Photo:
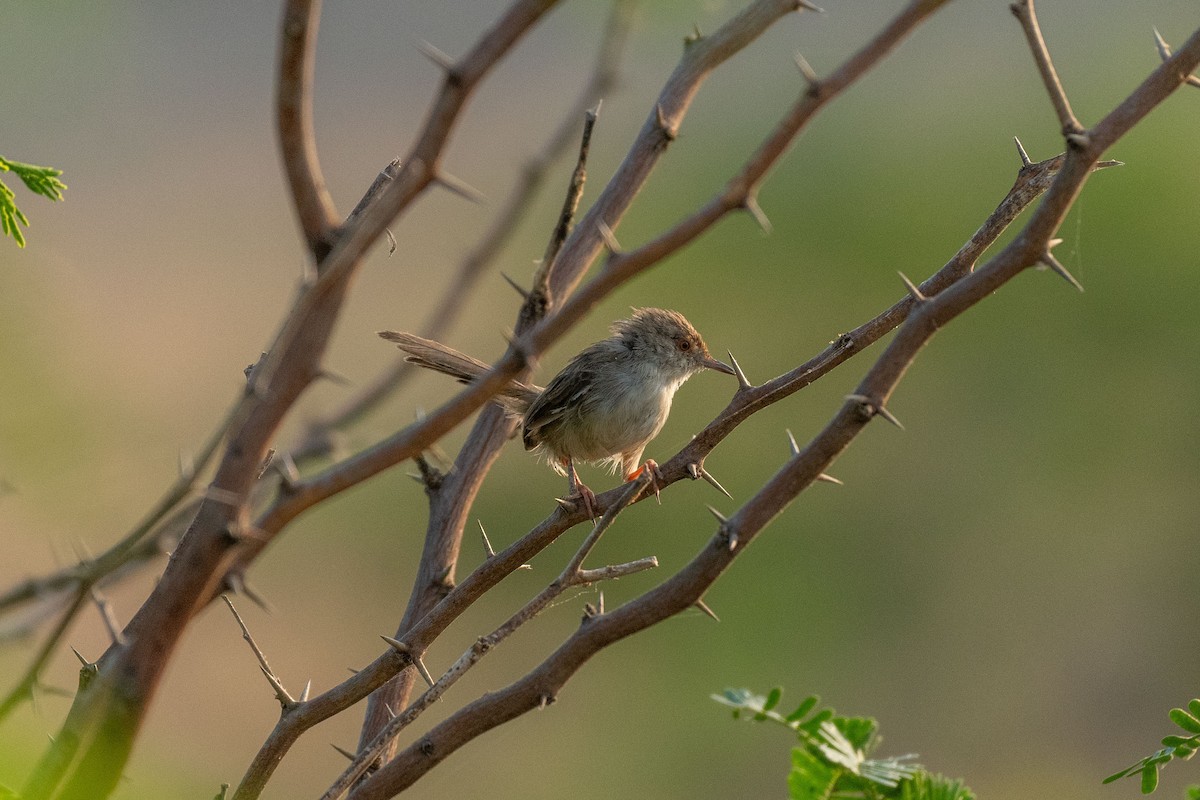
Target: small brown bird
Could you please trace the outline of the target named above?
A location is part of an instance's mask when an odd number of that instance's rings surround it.
[[[702,337],[680,313],[666,309],[637,308],[631,318],[613,323],[610,337],[581,350],[544,388],[513,381],[493,401],[521,420],[524,448],[545,453],[552,468],[568,477],[571,496],[579,495],[589,515],[593,517],[595,494],[578,479],[574,462],[595,462],[621,468],[625,480],[635,480],[648,468],[653,481],[657,465],[651,460],[640,463],[646,445],[659,433],[667,419],[674,393],[690,376],[706,368],[736,376],[732,367],[711,357]],[[386,331],[378,335],[397,344],[411,363],[453,376],[466,384],[491,367],[437,342],[406,333]]]

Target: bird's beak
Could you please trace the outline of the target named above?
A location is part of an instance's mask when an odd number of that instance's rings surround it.
[[[706,357],[701,362],[704,367],[736,377],[736,371],[730,366],[720,361],[710,357]]]

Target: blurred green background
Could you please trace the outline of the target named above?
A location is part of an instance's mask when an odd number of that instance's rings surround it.
[[[1200,692],[1197,576],[1200,289],[1200,92],[1176,95],[1109,154],[1128,165],[1094,176],[1065,226],[1057,255],[1088,289],[1081,296],[1051,273],[1028,272],[948,328],[922,354],[890,404],[908,430],[873,424],[833,468],[845,487],[816,486],[790,507],[707,596],[722,622],[689,613],[601,653],[566,688],[555,705],[481,737],[410,790],[413,797],[784,797],[790,741],[783,731],[736,723],[706,696],[727,686],[786,687],[785,706],[812,691],[842,712],[876,715],[886,738],[882,754],[917,752],[928,767],[963,778],[983,797],[1134,797],[1135,781],[1101,788],[1099,779],[1149,753],[1169,730],[1165,711]],[[16,188],[32,226],[26,251],[0,240],[0,476],[17,490],[0,498],[3,585],[104,548],[136,522],[173,478],[178,451],[197,448],[228,405],[292,299],[305,260],[281,178],[271,120],[276,4],[6,4],[0,29],[0,154],[64,169],[68,200],[55,207]],[[775,231],[765,237],[749,218],[732,218],[669,262],[623,288],[542,361],[542,380],[632,305],[663,305],[684,311],[718,353],[731,349],[755,382],[782,373],[902,295],[897,269],[919,280],[936,270],[979,225],[1010,185],[1018,165],[1012,135],[1038,160],[1061,151],[1057,126],[1008,3],[958,0],[807,129],[760,194]],[[492,199],[480,207],[436,190],[392,229],[400,248],[371,257],[346,310],[327,364],[360,386],[398,356],[374,331],[416,328],[587,75],[607,5],[572,3],[553,13],[482,87],[451,144],[445,164]],[[404,606],[424,527],[425,497],[401,466],[301,519],[257,562],[251,578],[277,609],[270,616],[243,602],[247,622],[287,686],[323,691],[378,654]],[[415,48],[422,39],[461,55],[503,4],[363,2],[326,7],[317,60],[316,125],[326,178],[342,212],[417,132],[439,76]],[[619,235],[634,246],[705,202],[803,90],[791,56],[801,51],[820,73],[831,70],[903,5],[828,0],[826,14],[788,17],[711,78]],[[229,615],[216,605],[194,623],[166,677],[118,797],[210,797],[221,782],[236,782],[279,710]],[[731,512],[787,459],[786,427],[803,442],[831,416],[877,349],[744,424],[707,463],[738,501],[690,483],[629,511],[596,551],[595,563],[658,555],[662,568],[604,587],[608,607],[635,596],[686,563],[714,530],[705,502]],[[1194,0],[1131,3],[1043,2],[1040,21],[1078,116],[1094,123],[1158,64],[1150,28],[1179,44],[1200,21]],[[711,32],[741,4],[674,2],[641,9],[620,88],[604,98],[584,203],[594,198],[647,112],[693,24]],[[549,513],[562,480],[513,446],[500,460],[474,511],[499,548]],[[524,673],[575,627],[587,595],[559,604],[498,649],[430,713],[431,721]],[[435,673],[555,576],[583,531],[572,531],[452,628],[426,659]],[[328,744],[354,747],[358,709],[311,731],[282,764],[267,797],[314,797],[345,764]],[[45,694],[0,727],[0,783],[18,786],[70,701]],[[449,341],[484,358],[499,355],[518,297],[493,273]],[[649,457],[667,458],[726,403],[733,386],[715,373],[689,382]],[[555,217],[570,165],[563,163],[497,268],[526,280]],[[450,396],[449,383],[430,375],[352,432],[351,446],[364,446]],[[291,431],[352,391],[326,384],[305,395]],[[90,658],[102,653],[106,635],[92,610],[67,638]],[[123,621],[143,599],[160,565],[110,594]],[[23,669],[31,643],[0,649],[4,691]],[[46,679],[73,688],[77,663],[64,649]],[[1161,797],[1200,775],[1185,764],[1165,770]],[[459,574],[483,556],[472,535]],[[442,444],[453,453],[466,432],[460,428]],[[585,471],[598,490],[611,479]]]

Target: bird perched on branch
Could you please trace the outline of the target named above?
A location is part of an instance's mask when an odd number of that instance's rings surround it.
[[[492,400],[521,421],[524,448],[544,453],[552,468],[568,477],[571,497],[579,496],[589,516],[594,516],[595,494],[578,479],[575,462],[596,462],[620,469],[626,481],[637,479],[648,469],[653,483],[657,466],[652,460],[640,461],[647,444],[659,433],[668,416],[674,393],[690,376],[707,368],[735,376],[734,368],[711,357],[701,336],[679,312],[654,308],[636,309],[630,318],[612,323],[611,336],[582,350],[543,388],[513,380]],[[407,354],[407,361],[457,378],[467,384],[492,367],[442,344],[407,333],[384,331],[378,335],[394,343]]]

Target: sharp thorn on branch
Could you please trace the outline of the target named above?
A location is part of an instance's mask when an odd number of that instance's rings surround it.
[[[1167,61],[1172,55],[1172,51],[1170,47],[1162,36],[1157,27],[1152,27],[1153,31],[1156,47],[1163,62]]]
[[[714,507],[706,504],[706,507],[711,514],[717,519],[719,523],[723,525],[728,522],[728,518],[726,517]]]
[[[307,702],[310,696],[311,689],[312,685],[312,681],[310,678],[306,683],[306,684],[299,698],[298,702],[301,703]]]
[[[739,390],[748,389],[753,388],[753,384],[749,381],[737,360],[734,356],[731,351],[727,351],[734,371],[739,383]]]
[[[487,558],[494,558],[496,554],[487,535],[481,520],[476,520],[480,531],[487,556]]]
[[[394,708],[388,703],[384,703],[384,708],[390,719],[395,719],[398,715]]]
[[[801,53],[797,52],[794,56],[794,61],[803,78],[810,87],[816,87],[819,83],[819,78],[811,65]]]
[[[388,252],[390,256],[395,253],[397,248],[397,242],[394,235],[389,228],[385,228],[385,233],[389,242],[389,248]]]
[[[798,0],[797,5],[799,9],[806,10],[816,13],[825,13],[823,8],[817,6],[807,0]]]
[[[603,102],[603,98],[599,98],[595,107],[586,111],[586,118],[590,123],[594,123],[597,120],[602,108]]]
[[[354,761],[356,755],[352,753],[341,747],[336,744],[331,743],[331,747],[337,751],[340,754],[349,760]]]
[[[195,478],[196,470],[194,459],[192,453],[188,450],[184,449],[180,449],[178,455],[178,472],[181,479],[189,483]]]
[[[702,465],[698,465],[697,473],[699,477],[708,483],[732,501],[733,497]]]
[[[621,247],[612,229],[603,220],[597,221],[597,228],[606,248],[614,255],[618,255],[622,252]]]
[[[411,659],[411,648],[404,642],[393,637],[385,635],[381,635],[381,638],[397,652],[410,657]]]
[[[825,473],[820,473],[816,479],[819,482],[824,482],[834,484],[840,486],[844,485],[843,481]]]
[[[877,414],[898,428],[903,430],[904,426],[899,421],[885,406],[879,406],[876,410]]]
[[[894,415],[882,404],[865,395],[857,394],[851,394],[844,397],[848,401],[856,402],[868,417],[880,416],[903,431],[904,427]]]
[[[417,669],[421,676],[430,688],[434,687],[435,682],[432,676],[420,657],[414,657],[412,660],[414,665]]]
[[[743,209],[749,213],[754,220],[759,226],[763,233],[769,235],[772,231],[772,226],[769,219],[765,214],[758,203],[757,198],[752,195],[747,195],[741,205]]]
[[[785,429],[789,442],[790,451],[793,457],[800,455],[800,448],[791,430],[789,429]]]
[[[898,272],[899,275],[911,297],[918,303],[926,302],[928,299],[921,291],[918,286],[911,281],[903,272]]]
[[[454,60],[446,53],[427,41],[421,41],[418,45],[418,50],[432,62],[442,69],[448,72],[452,70],[454,66]]]
[[[505,281],[525,300],[529,300],[530,293],[518,284],[515,280],[502,271],[500,274]]]
[[[1096,171],[1103,169],[1114,167],[1124,166],[1126,163],[1118,160],[1105,160],[1097,162],[1091,170]]]
[[[693,605],[701,611],[707,616],[716,622],[720,622],[720,619],[704,601],[703,599],[698,599]]]
[[[1028,167],[1033,163],[1018,137],[1013,136],[1013,140],[1016,146],[1023,167]]]
[[[88,668],[92,667],[93,663],[88,661],[74,646],[70,646],[71,651],[72,651],[80,662],[83,667]]]
[[[274,463],[279,474],[284,487],[290,491],[295,489],[301,478],[299,470],[292,456],[287,451],[279,454]]]
[[[1077,289],[1078,291],[1083,292],[1084,288],[1079,282],[1053,255],[1048,249],[1041,257],[1040,261]]]
[[[468,184],[464,181],[444,171],[439,171],[435,178],[437,183],[451,192],[475,203],[481,204],[487,201],[483,193]]]

